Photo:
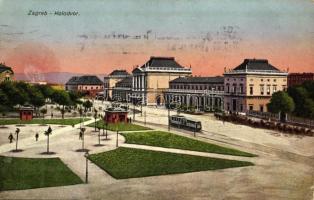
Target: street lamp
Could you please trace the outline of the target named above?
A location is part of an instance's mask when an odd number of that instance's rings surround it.
[[[88,181],[88,161],[89,153],[87,150],[84,155],[84,156],[86,159],[86,172],[85,176],[86,174],[85,178],[85,182],[87,185]]]
[[[118,137],[119,131],[117,130],[116,134],[117,132],[116,139],[116,147],[118,147]]]
[[[19,128],[16,128],[15,135],[16,133],[16,150],[17,152],[18,142],[18,138],[20,130]]]

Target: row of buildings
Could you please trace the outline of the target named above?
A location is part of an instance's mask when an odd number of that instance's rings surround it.
[[[170,106],[174,104],[193,110],[200,111],[218,109],[234,112],[246,112],[250,110],[264,112],[268,111],[266,106],[274,92],[286,90],[289,85],[302,83],[306,80],[314,80],[314,73],[302,73],[304,74],[293,73],[288,75],[288,71],[282,71],[277,68],[264,59],[246,59],[239,65],[229,70],[225,70],[223,76],[206,77],[192,76],[192,71],[191,67],[184,67],[177,62],[174,57],[151,57],[146,63],[133,69],[130,74],[125,70],[115,70],[105,77],[103,81],[99,80],[95,75],[93,80],[91,79],[90,84],[84,85],[91,76],[73,77],[66,85],[67,90],[72,90],[74,84],[77,90],[85,91],[89,91],[91,95],[97,95],[107,100],[128,102],[145,105],[161,105]]]

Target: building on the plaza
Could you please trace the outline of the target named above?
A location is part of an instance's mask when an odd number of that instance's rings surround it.
[[[128,111],[125,109],[119,106],[114,106],[107,108],[105,111],[105,115],[104,122],[107,123],[127,123],[128,121]]]
[[[0,82],[13,80],[14,78],[14,73],[11,67],[6,66],[5,63],[0,63]]]
[[[19,112],[20,120],[24,121],[28,121],[33,119],[34,108],[30,106],[23,106],[19,108]]]
[[[129,97],[132,93],[132,76],[128,76],[115,84],[115,87],[112,88],[112,100],[124,102],[127,102],[129,99]]]
[[[113,88],[117,85],[115,84],[122,80],[126,78],[132,76],[125,70],[114,70],[108,75],[104,77],[104,98],[107,100],[111,100],[112,98],[112,94]]]
[[[270,64],[268,60],[262,59],[245,59],[243,63],[231,70],[225,71],[224,76],[224,88],[225,92],[224,101],[224,110],[232,112],[246,112],[250,110],[258,111],[263,112],[267,112],[267,104],[270,100],[273,93],[282,90],[286,90],[287,86],[287,77],[288,73],[280,70]]]
[[[177,63],[174,57],[151,57],[145,64],[140,67],[135,68],[132,72],[133,76],[132,85],[132,94],[130,100],[134,103],[136,102],[145,105],[161,105],[165,103],[163,93],[166,89],[169,89],[169,81],[177,78],[181,76],[191,76],[192,72],[191,68],[186,68]]]
[[[204,77],[191,76],[187,77],[180,77],[170,81],[170,88],[164,91],[164,97],[166,106],[168,106],[172,103],[179,104],[179,105],[188,109],[193,107],[197,111],[213,110],[218,109],[222,110],[223,108],[224,83],[224,79],[222,76],[210,77]]]
[[[66,83],[65,88],[68,91],[75,91],[80,92],[92,97],[95,97],[98,92],[102,92],[103,90],[103,83],[97,76],[89,75],[85,75],[83,76],[79,76],[81,77],[75,76],[73,77]]]
[[[314,81],[314,73],[289,73],[288,76],[288,87],[294,86],[296,85],[300,85],[306,81]]]

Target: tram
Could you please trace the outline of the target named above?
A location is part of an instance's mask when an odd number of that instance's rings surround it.
[[[186,118],[185,116],[179,115],[171,115],[169,121],[170,125],[173,126],[180,128],[194,131],[198,132],[202,130],[202,127],[201,122],[193,119]]]

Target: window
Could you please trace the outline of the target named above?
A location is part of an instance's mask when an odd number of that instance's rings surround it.
[[[231,92],[236,93],[236,84],[233,84],[233,91]]]
[[[286,85],[282,85],[283,91],[286,91],[287,89]]]
[[[267,95],[270,95],[270,85],[267,85]]]
[[[93,89],[93,87],[90,88]]]
[[[260,112],[264,112],[264,106],[262,105],[260,105]]]
[[[260,94],[263,95],[264,95],[264,85],[260,85]]]
[[[276,82],[276,79],[274,79],[274,82]]]
[[[87,90],[87,87],[85,85],[85,90]]]
[[[250,95],[253,95],[253,86],[250,86]]]
[[[253,105],[251,103],[249,106],[249,110],[253,110]]]
[[[243,104],[240,104],[240,111],[243,112]]]
[[[274,94],[277,90],[277,86],[275,85],[273,85],[273,92]]]
[[[239,93],[242,94],[244,93],[243,88],[243,84],[240,84],[240,89]]]
[[[226,84],[227,88],[227,93],[231,92],[230,91],[229,84],[230,83]]]
[[[261,79],[261,82],[263,82],[263,79]]]

